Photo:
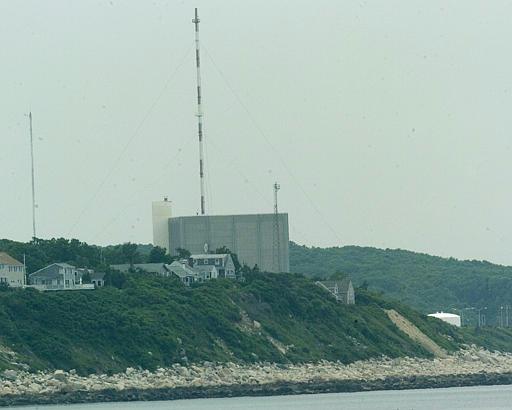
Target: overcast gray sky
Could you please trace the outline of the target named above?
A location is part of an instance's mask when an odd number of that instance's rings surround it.
[[[31,238],[31,204],[28,119],[25,114],[32,109],[34,120],[38,237],[75,237],[91,243],[151,242],[151,202],[169,195],[175,216],[195,214],[199,207],[192,10],[199,6],[201,25],[208,193],[207,209],[210,214],[272,212],[272,182],[280,182],[280,209],[289,213],[291,240],[308,245],[323,246],[352,244],[407,249],[442,255],[512,264],[511,163],[512,100],[511,1],[301,1],[140,1],[0,0],[0,173],[3,179],[0,206],[0,237],[25,241]]]

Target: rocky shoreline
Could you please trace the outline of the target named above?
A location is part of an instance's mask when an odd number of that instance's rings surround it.
[[[287,365],[264,363],[245,365],[231,363],[217,364],[206,362],[200,365],[183,366],[176,364],[168,368],[160,368],[153,372],[129,368],[123,373],[111,375],[100,375],[78,376],[75,371],[66,372],[62,371],[29,373],[9,370],[3,372],[0,377],[0,406],[39,404],[61,404],[95,402],[167,400],[197,398],[323,393],[400,389],[431,388],[483,385],[512,384],[512,354],[486,351],[473,347],[442,358],[429,359],[409,358],[390,359],[386,358],[355,362],[347,365],[337,362],[327,362]]]

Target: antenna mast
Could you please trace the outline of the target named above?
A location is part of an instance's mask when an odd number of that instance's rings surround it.
[[[205,193],[204,158],[203,139],[202,106],[201,87],[200,64],[199,30],[199,22],[198,9],[195,7],[195,17],[192,21],[195,25],[195,34],[196,56],[197,85],[197,111],[196,115],[198,120],[199,153],[200,188],[201,198],[201,215],[205,215]]]
[[[276,182],[273,187],[274,189],[274,222],[273,226],[274,230],[273,240],[274,238],[273,249],[273,255],[275,271],[277,272],[281,272],[280,244],[280,232],[279,225],[278,202],[278,192],[281,186]]]
[[[34,166],[34,162],[33,139],[32,116],[32,112],[29,113],[30,135],[30,141],[31,163],[31,173],[32,195],[32,211],[33,233],[33,240],[37,239],[36,238],[36,221],[35,210],[36,206],[35,195],[35,189]]]

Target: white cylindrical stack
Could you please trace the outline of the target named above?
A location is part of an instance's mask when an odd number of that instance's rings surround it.
[[[168,254],[170,245],[169,240],[169,220],[171,217],[171,202],[166,198],[162,201],[156,201],[152,203],[152,212],[153,234],[153,245],[161,247],[166,249]]]

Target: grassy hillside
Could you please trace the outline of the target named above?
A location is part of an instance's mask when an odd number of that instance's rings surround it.
[[[291,271],[304,274],[310,277],[326,277],[335,272],[341,272],[349,274],[357,285],[367,284],[370,289],[384,292],[386,296],[406,303],[425,313],[440,310],[451,311],[464,308],[488,308],[481,311],[487,316],[487,323],[495,323],[501,306],[512,305],[512,267],[496,265],[483,261],[462,261],[452,258],[443,258],[407,251],[348,246],[339,248],[310,248],[291,243],[290,248],[290,259]],[[470,319],[475,320],[476,310],[465,309],[464,314]],[[512,309],[510,309],[510,322],[512,325]]]
[[[108,287],[94,291],[56,292],[43,293],[31,290],[4,290],[0,292],[0,344],[20,354],[18,360],[29,364],[34,368],[74,368],[82,372],[113,371],[122,370],[128,366],[141,366],[149,369],[178,362],[223,361],[252,362],[256,361],[291,362],[315,361],[323,359],[347,362],[385,355],[393,357],[406,355],[429,356],[427,352],[395,327],[381,308],[383,302],[366,293],[360,294],[360,305],[346,306],[337,303],[309,279],[293,274],[251,274],[243,284],[227,280],[217,280],[189,289],[174,279],[138,274],[129,274],[120,288]],[[449,350],[455,349],[462,340],[454,328],[418,314],[413,320],[428,334]]]

